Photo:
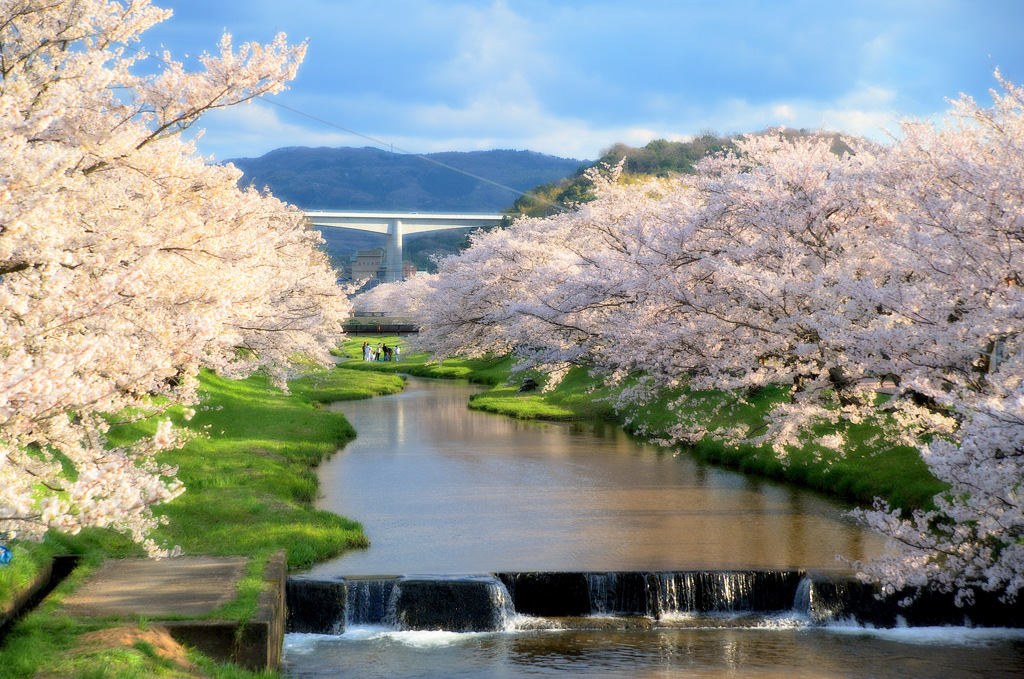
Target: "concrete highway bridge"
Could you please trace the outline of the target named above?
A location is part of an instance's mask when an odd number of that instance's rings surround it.
[[[385,282],[401,281],[402,275],[402,251],[404,235],[438,230],[494,226],[501,222],[503,214],[469,214],[451,213],[447,214],[390,212],[360,212],[306,211],[305,216],[309,224],[317,228],[342,228],[374,232],[386,235]]]

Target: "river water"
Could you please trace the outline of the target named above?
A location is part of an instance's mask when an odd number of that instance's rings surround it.
[[[800,569],[846,571],[835,555],[861,560],[880,553],[884,541],[844,517],[844,507],[815,494],[698,463],[634,441],[616,427],[598,423],[561,424],[526,422],[467,410],[466,402],[479,388],[455,382],[411,378],[402,394],[334,405],[357,429],[358,438],[320,468],[322,492],[318,507],[362,521],[372,546],[315,567],[307,575],[320,579],[359,576],[547,571],[669,571],[711,569]],[[498,633],[409,632],[375,626],[350,626],[342,636],[289,634],[282,669],[288,677],[483,677],[574,676],[629,677],[865,677],[1024,676],[1024,637],[1017,630],[925,629],[872,630],[850,625],[821,628],[795,613],[757,622],[678,629],[597,631],[536,629],[524,623]]]

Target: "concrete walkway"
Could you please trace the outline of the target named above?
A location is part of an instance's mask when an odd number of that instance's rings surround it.
[[[140,559],[109,559],[81,586],[63,602],[64,612],[75,617],[104,618],[146,618],[149,622],[166,627],[175,639],[220,661],[230,660],[250,670],[276,669],[279,663],[284,631],[286,555],[282,551],[272,556],[264,574],[265,585],[255,615],[243,625],[234,620],[219,620],[211,617],[218,609],[236,598],[238,583],[246,573],[248,559],[243,557],[179,557],[160,560]]]
[[[63,603],[66,611],[75,617],[205,617],[236,598],[238,581],[245,575],[247,558],[179,557],[159,560],[141,559],[110,559],[82,586]]]

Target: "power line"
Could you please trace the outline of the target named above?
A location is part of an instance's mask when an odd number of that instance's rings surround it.
[[[396,151],[421,159],[427,162],[487,184],[509,191],[520,196],[525,197],[564,212],[569,212],[565,207],[534,195],[529,192],[525,192],[436,160],[424,155],[409,151],[393,143],[378,139],[292,107],[269,99],[264,99],[269,104],[319,123],[367,140],[384,147],[389,147],[392,153]]]
[[[382,147],[390,147],[391,152],[398,152],[415,157],[448,170],[510,192],[556,209],[562,212],[570,212],[567,208],[561,205],[536,196],[528,192],[519,190],[417,153],[402,148],[391,142],[385,141],[343,126],[333,122],[268,98],[259,97],[264,101],[269,104],[324,125],[367,140]],[[121,42],[116,43],[125,49],[140,54],[144,53],[140,48]],[[145,57],[154,59],[167,66],[172,66],[163,57],[146,52]],[[194,75],[195,71],[182,67],[185,72]]]

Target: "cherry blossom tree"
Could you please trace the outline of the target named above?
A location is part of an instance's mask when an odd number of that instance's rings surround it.
[[[288,46],[281,35],[268,45],[246,44],[236,50],[225,35],[218,54],[201,56],[202,70],[192,73],[165,53],[155,75],[135,75],[148,55],[134,47],[141,32],[170,15],[142,0],[1,0],[0,9],[0,150],[5,161],[0,173],[0,535],[34,540],[51,528],[73,533],[86,526],[104,526],[126,533],[155,555],[163,552],[147,535],[159,522],[150,509],[184,491],[173,470],[156,462],[156,453],[179,445],[191,435],[162,419],[155,436],[126,447],[110,447],[104,436],[111,420],[131,414],[156,415],[175,404],[195,404],[198,369],[204,366],[237,377],[262,368],[281,380],[298,352],[327,363],[327,345],[338,337],[349,306],[318,246],[319,234],[305,230],[301,213],[269,196],[235,187],[241,173],[233,167],[207,164],[181,136],[204,112],[281,90],[300,64],[305,46]]]
[[[381,283],[358,295],[353,298],[353,308],[370,311],[382,311],[392,315],[407,315],[420,308],[426,295],[430,294],[432,284],[435,274],[419,273],[413,277],[401,282]]]
[[[1022,237],[1024,233],[1024,94],[996,74],[1002,89],[989,109],[961,97],[944,123],[903,122],[900,136],[885,146],[847,139],[851,153],[835,154],[831,140],[768,133],[739,140],[734,151],[703,160],[697,175],[627,184],[593,174],[598,199],[568,214],[519,221],[507,230],[476,235],[468,251],[440,262],[432,294],[423,295],[421,344],[439,355],[515,352],[526,364],[559,374],[569,365],[584,365],[614,381],[632,380],[621,400],[639,402],[666,388],[684,389],[684,398],[706,398],[724,416],[749,393],[771,384],[786,390],[761,427],[709,430],[706,408],[695,419],[682,408],[670,439],[685,442],[711,435],[731,441],[769,442],[780,456],[810,443],[842,455],[846,425],[872,421],[883,434],[879,443],[918,445],[929,467],[951,490],[935,498],[936,509],[904,516],[882,505],[860,515],[894,540],[894,554],[861,568],[888,591],[925,583],[956,592],[962,602],[978,587],[1014,598],[1024,582],[1024,522],[1021,517],[1022,357]],[[881,380],[896,386],[886,402],[879,405],[876,390]],[[708,397],[710,390],[733,398]]]
[[[895,555],[864,566],[865,573],[891,590],[928,583],[956,592],[959,601],[971,600],[974,587],[999,593],[1012,601],[1024,586],[1024,501],[1021,484],[1024,474],[1024,287],[1024,188],[1019,171],[1024,165],[1024,90],[996,75],[1003,92],[993,92],[994,106],[984,109],[966,96],[955,102],[946,126],[907,122],[875,189],[886,187],[887,200],[874,221],[887,232],[885,258],[904,264],[883,280],[879,275],[881,256],[873,262],[877,283],[872,297],[885,311],[867,333],[857,335],[859,352],[876,348],[878,369],[901,375],[901,387],[923,396],[932,411],[953,421],[951,431],[922,446],[922,455],[935,475],[950,485],[950,491],[935,497],[935,511],[918,511],[908,520],[882,504],[863,515],[899,547]],[[910,423],[918,427],[923,418],[914,417]]]

